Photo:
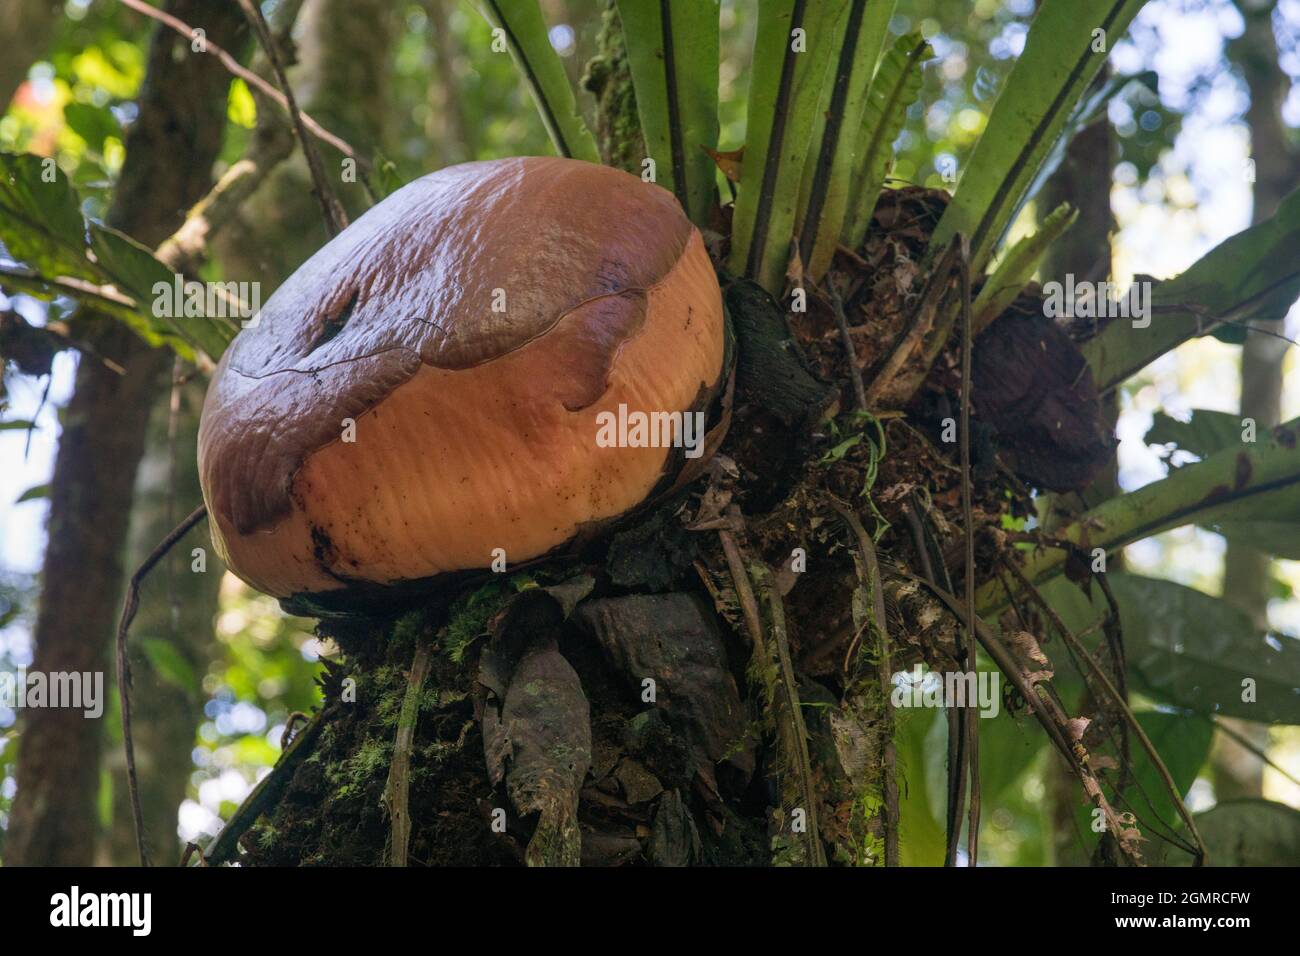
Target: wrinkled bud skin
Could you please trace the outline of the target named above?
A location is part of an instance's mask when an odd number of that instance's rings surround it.
[[[385,199],[313,256],[280,288],[225,354],[208,389],[199,438],[199,467],[216,547],[233,572],[258,589],[279,598],[402,584],[490,566],[500,550],[512,566],[558,549],[586,530],[625,515],[670,487],[687,464],[698,468],[701,449],[674,447],[624,427],[617,442],[597,441],[603,423],[705,411],[724,386],[724,315],[717,280],[701,237],[669,192],[617,170],[569,159],[532,157],[460,165],[420,178]]]

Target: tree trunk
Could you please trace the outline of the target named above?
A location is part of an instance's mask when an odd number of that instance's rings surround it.
[[[303,5],[295,35],[299,37],[298,64],[288,72],[299,106],[366,157],[389,152],[389,143],[395,124],[390,90],[391,62],[400,26],[396,7],[387,0],[308,0]],[[308,170],[299,152],[272,173],[216,241],[220,260],[228,275],[263,282],[263,289],[274,290],[328,239]],[[360,182],[362,170],[344,180],[343,156],[323,142],[319,146],[325,172],[352,219],[365,210],[368,201]]]
[[[51,37],[62,19],[62,0],[26,0],[26,2],[9,2],[0,7],[0,47],[7,51],[6,56],[0,59],[0,111],[7,107],[18,89],[24,81],[38,51],[45,50]]]
[[[137,466],[142,455],[149,414],[171,362],[168,353],[150,348],[118,320],[92,316],[84,333],[99,354],[111,357],[126,370],[122,376],[85,354],[79,363],[74,394],[67,407],[52,482],[48,528],[32,670],[44,672],[103,672],[110,669],[109,649],[123,587],[123,557]],[[162,27],[153,33],[137,120],[126,137],[127,155],[108,221],[147,245],[157,245],[181,225],[186,211],[211,185],[211,168],[220,146],[229,77],[215,57],[191,53],[189,41]],[[24,710],[15,799],[9,822],[7,865],[89,865],[95,853],[102,725],[69,708]],[[236,4],[213,6],[199,0],[174,0],[167,8],[186,22],[203,25],[214,42],[237,50],[247,29]]]
[[[1074,138],[1057,173],[1046,184],[1038,203],[1044,216],[1065,201],[1079,211],[1078,221],[1059,239],[1052,244],[1040,270],[1044,280],[1064,281],[1066,275],[1073,275],[1076,282],[1109,280],[1112,270],[1110,237],[1117,226],[1109,199],[1115,145],[1109,120],[1104,117]],[[1089,852],[1078,844],[1076,812],[1079,802],[1076,781],[1058,754],[1049,757],[1050,844],[1055,865],[1087,865],[1090,861]],[[1082,511],[1119,493],[1117,456],[1112,454],[1101,476],[1070,503],[1072,511]],[[1113,436],[1120,408],[1117,391],[1103,398],[1103,414],[1108,432]],[[1122,554],[1108,556],[1108,570],[1120,570]],[[1094,88],[1109,81],[1109,70],[1104,68],[1094,82]]]
[[[147,843],[159,865],[170,865],[180,858],[176,815],[187,791],[194,768],[193,755],[197,725],[202,718],[202,680],[213,654],[214,624],[224,566],[212,550],[207,530],[200,525],[179,541],[146,582],[130,639],[134,744]],[[193,379],[172,390],[168,400],[155,403],[136,488],[129,549],[131,567],[137,565],[201,498],[195,453],[199,418],[205,391],[205,382]],[[113,865],[135,865],[138,855],[122,750],[117,746],[106,756],[111,775],[113,818],[107,842],[108,858]],[[195,570],[194,548],[202,548],[200,570]]]
[[[1282,198],[1297,185],[1296,160],[1282,117],[1282,107],[1291,83],[1278,64],[1278,51],[1272,21],[1275,4],[1242,4],[1247,25],[1244,34],[1229,47],[1229,54],[1241,70],[1251,98],[1246,118],[1250,128],[1255,176],[1253,222],[1257,223],[1272,216]],[[1253,418],[1260,434],[1280,423],[1284,360],[1289,342],[1265,334],[1251,333],[1242,347],[1240,415]],[[1240,543],[1229,542],[1226,553],[1223,587],[1224,599],[1248,614],[1260,630],[1268,630],[1268,605],[1273,589],[1273,563],[1270,556]],[[1264,766],[1257,756],[1227,736],[1219,734],[1214,761],[1216,794],[1219,800],[1262,796]],[[1242,721],[1231,721],[1234,728],[1261,749],[1268,747],[1268,727]]]

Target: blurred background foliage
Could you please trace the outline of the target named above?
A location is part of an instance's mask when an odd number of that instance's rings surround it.
[[[1276,66],[1290,84],[1281,108],[1286,142],[1294,150],[1300,118],[1300,0],[1152,0],[1110,58],[1114,75],[1133,79],[1100,115],[1111,131],[1112,274],[1170,274],[1251,220],[1249,89],[1229,49],[1244,34],[1247,15],[1268,17],[1276,45]],[[492,52],[490,28],[470,3],[451,0],[306,0],[293,36],[298,60],[291,73],[303,107],[367,153],[388,161],[398,182],[465,160],[551,152],[545,131],[509,57]],[[152,718],[178,729],[184,762],[161,797],[184,793],[178,816],[164,813],[159,826],[184,841],[210,837],[275,759],[289,715],[314,707],[320,647],[309,622],[291,617],[223,571],[211,553],[201,587],[191,582],[189,548],[207,545],[199,533],[149,583],[135,651],[147,663],[137,678],[137,697],[173,701]],[[29,27],[30,65],[0,96],[9,99],[0,121],[0,150],[52,156],[76,185],[88,216],[103,217],[124,160],[124,128],[134,120],[152,22],[111,0],[48,2],[41,22]],[[950,185],[985,124],[989,110],[1024,43],[1035,0],[901,0],[890,33],[923,32],[937,55],[925,68],[923,91],[898,139],[894,184]],[[73,353],[58,352],[46,374],[27,374],[6,363],[0,406],[0,668],[27,665],[44,536],[45,490],[73,371]],[[1053,815],[1049,795],[1055,772],[1037,729],[1004,715],[980,727],[988,862],[1035,865],[1061,859],[1061,845],[1085,840],[1077,814]],[[1157,410],[1185,418],[1191,407],[1238,411],[1240,348],[1208,339],[1192,341],[1133,379],[1120,396],[1118,483],[1131,489],[1163,475],[1171,463],[1143,440]],[[207,277],[261,280],[269,291],[325,240],[297,156],[274,174],[218,243]],[[198,404],[178,385],[151,436],[133,523],[138,540],[196,502],[195,484],[179,462],[193,458],[192,435]],[[899,750],[912,799],[927,803],[934,820],[913,814],[904,847],[942,838],[944,722],[937,712],[917,712],[905,720]],[[1186,528],[1128,548],[1128,567],[1219,594],[1223,581],[1223,539],[1203,529]],[[755,21],[751,2],[723,0],[721,7],[720,149],[743,145],[749,56]],[[577,90],[598,51],[604,0],[542,0],[552,42]],[[1217,778],[1208,725],[1195,733],[1146,707],[1167,758],[1189,782],[1196,810],[1214,805]],[[103,723],[107,737],[99,805],[104,836],[97,860],[130,863],[115,700]],[[258,123],[258,102],[241,80],[231,86],[218,172],[245,153]],[[1300,561],[1271,562],[1268,624],[1300,634]],[[13,711],[0,709],[0,859],[20,742]],[[1300,776],[1300,732],[1275,726],[1254,737],[1276,762]],[[0,305],[40,328],[63,320],[71,304],[0,296]],[[1251,757],[1260,794],[1300,807],[1300,786]],[[1283,419],[1300,413],[1300,382],[1286,353]],[[593,113],[593,96],[578,92],[581,108]],[[359,195],[343,196],[354,212],[364,205]],[[268,17],[285,0],[269,0]]]

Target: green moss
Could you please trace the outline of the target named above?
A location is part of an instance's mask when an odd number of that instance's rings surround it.
[[[611,2],[606,6],[597,40],[599,52],[589,61],[582,82],[583,88],[594,95],[597,101],[596,118],[596,136],[602,159],[606,164],[636,174],[640,173],[641,163],[646,154],[621,24],[615,5]]]
[[[448,622],[440,632],[439,644],[452,661],[458,663],[462,660],[467,649],[474,641],[486,634],[488,622],[504,605],[516,589],[507,587],[501,582],[493,581],[455,602],[451,609]]]

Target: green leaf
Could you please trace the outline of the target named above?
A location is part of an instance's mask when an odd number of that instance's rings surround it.
[[[1281,803],[1260,799],[1248,798],[1221,802],[1213,808],[1194,817],[1197,829],[1207,847],[1207,864],[1214,866],[1295,866],[1300,859],[1300,811]]]
[[[1242,420],[1239,414],[1199,409],[1194,409],[1189,420],[1185,422],[1174,418],[1161,411],[1154,412],[1153,424],[1146,434],[1144,440],[1147,444],[1174,444],[1180,449],[1202,458],[1228,447],[1240,447],[1242,443]]]
[[[78,199],[68,179],[52,162],[33,155],[0,153],[0,237],[10,257],[27,265],[46,276],[67,276],[99,282],[102,277],[85,258],[85,222],[79,207]]]
[[[1258,632],[1245,614],[1222,600],[1173,582],[1121,573],[1107,575],[1119,606],[1132,685],[1159,700],[1203,714],[1216,714],[1263,722],[1300,723],[1300,640],[1284,635],[1268,635]],[[1244,680],[1254,681],[1254,701],[1242,701]]]
[[[192,665],[170,641],[157,638],[143,638],[140,643],[145,655],[155,671],[164,682],[187,692],[195,692],[199,687],[198,677]]]
[[[972,332],[977,334],[993,322],[1018,296],[1033,277],[1048,249],[1078,219],[1078,211],[1064,203],[1045,218],[1037,231],[1021,240],[1011,248],[981,289],[972,306]]]
[[[864,436],[864,433],[858,433],[851,436],[830,449],[826,452],[820,461],[823,464],[830,464],[841,460],[848,451],[860,444]]]
[[[1185,799],[1197,775],[1208,759],[1214,735],[1214,726],[1210,720],[1190,714],[1143,711],[1135,715],[1172,777],[1180,800]],[[1162,777],[1137,744],[1132,741],[1130,751],[1134,756],[1134,782],[1126,791],[1128,801],[1144,818],[1153,813],[1170,828],[1182,821]]]
[[[848,0],[767,0],[759,6],[748,108],[744,164],[733,219],[729,267],[733,273],[752,278],[774,295],[781,296],[790,256],[803,171],[810,150],[812,130],[823,105],[823,90],[838,53],[848,10]]]
[[[1170,581],[1119,572],[1106,574],[1119,607],[1131,688],[1162,702],[1204,715],[1217,714],[1262,722],[1300,723],[1300,640],[1285,635],[1267,634],[1257,631],[1248,617],[1221,599]],[[1076,636],[1098,625],[1108,606],[1099,587],[1093,587],[1091,601],[1079,587],[1061,577],[1040,588],[1042,595]],[[1254,679],[1256,702],[1242,702],[1242,679]]]
[[[1293,560],[1300,560],[1300,489],[1290,487],[1244,502],[1221,513],[1217,519],[1200,522],[1203,527],[1226,538],[1229,542],[1244,545],[1273,556]],[[1242,424],[1238,414],[1196,409],[1186,423],[1158,411],[1154,414],[1152,427],[1144,438],[1148,444],[1171,444],[1202,458],[1224,449],[1242,446]]]
[[[806,276],[817,283],[829,267],[848,210],[860,129],[869,98],[868,92],[895,7],[895,0],[851,0],[846,24],[828,88],[827,109],[818,112],[813,138],[813,152],[804,168],[798,217],[799,248]]]
[[[1071,141],[1094,123],[1107,121],[1107,107],[1111,100],[1129,88],[1145,89],[1152,98],[1158,97],[1159,74],[1152,70],[1133,75],[1121,75],[1112,77],[1080,101],[1068,119],[1063,133],[1056,141],[1021,203],[1038,193],[1063,162]]]
[[[1300,560],[1300,516],[1288,521],[1249,520],[1227,520],[1207,525],[1208,529],[1222,535],[1229,543],[1243,545],[1272,556],[1289,560]]]
[[[105,140],[109,137],[122,137],[122,130],[112,112],[107,107],[97,107],[86,103],[70,102],[63,107],[64,119],[69,128],[84,140],[90,149],[97,153],[102,153]]]
[[[372,189],[379,199],[385,198],[405,184],[400,175],[396,163],[385,155],[382,151],[375,149],[372,160],[374,170],[368,181]]]
[[[230,85],[227,107],[227,119],[232,123],[247,129],[252,129],[256,127],[257,111],[256,103],[245,81],[237,77]]]
[[[674,192],[694,224],[705,227],[716,193],[715,164],[703,148],[716,149],[718,143],[719,7],[711,1],[671,4],[655,0],[618,0],[618,11],[621,18],[643,136],[655,164],[657,183]]]
[[[1047,740],[1040,726],[1031,720],[1018,720],[1001,710],[996,717],[980,719],[978,728],[980,773],[982,799],[990,811],[994,810],[1015,786],[1021,783],[1048,745]]]
[[[1069,118],[1107,57],[1107,52],[1119,39],[1146,0],[1043,0],[1033,21],[1025,45],[998,98],[953,197],[931,239],[931,253],[945,249],[958,233],[970,238],[972,272],[982,271],[1065,129]]]
[[[921,65],[933,58],[933,50],[918,31],[898,38],[881,60],[870,85],[854,157],[854,168],[848,201],[848,209],[841,237],[843,244],[856,251],[863,244],[881,190],[894,162],[893,145],[904,125],[907,110],[919,97],[922,81]]]
[[[1152,319],[1147,329],[1136,329],[1127,321],[1114,321],[1080,348],[1093,370],[1099,390],[1107,392],[1160,356],[1190,338],[1215,329],[1221,321],[1280,320],[1300,295],[1300,258],[1295,251],[1300,245],[1300,189],[1285,198],[1274,216],[1223,241],[1177,278],[1156,285],[1151,296]]]
[[[28,430],[36,427],[35,422],[27,420],[12,419],[7,421],[0,422],[0,431],[17,430]]]
[[[52,485],[45,483],[28,488],[15,500],[15,504],[33,500],[37,500],[49,497]]]
[[[152,306],[157,297],[155,286],[160,283],[170,288],[175,284],[176,274],[156,258],[151,251],[123,233],[101,224],[91,222],[91,246],[98,262],[114,279],[119,288],[136,300],[139,313],[147,327],[146,339],[169,345],[184,357],[191,358],[195,350],[201,350],[218,360],[238,330],[234,321],[204,316],[157,316]]]
[[[941,866],[944,859],[946,838],[941,821],[943,806],[932,804],[927,783],[927,757],[936,751],[935,740],[942,748],[942,734],[946,734],[942,709],[917,708],[898,711],[895,722],[895,735],[899,792],[900,857],[903,866]]]
[[[529,88],[557,152],[562,156],[598,163],[600,159],[594,138],[579,113],[573,91],[559,57],[550,43],[548,31],[537,0],[475,0],[477,7],[494,30],[493,45],[495,50],[499,39],[504,42]]]
[[[1099,548],[1111,553],[1127,544],[1183,525],[1249,519],[1277,520],[1279,515],[1300,514],[1300,420],[1293,420],[1267,433],[1261,433],[1257,441],[1215,452],[1201,462],[1173,470],[1166,478],[1104,502],[1057,529],[1054,537],[1090,551]],[[1063,572],[1068,552],[1060,548],[1043,548],[1025,553],[1024,574],[1038,586]],[[989,580],[977,592],[978,613],[987,617],[1007,605],[1006,587],[999,580]]]

